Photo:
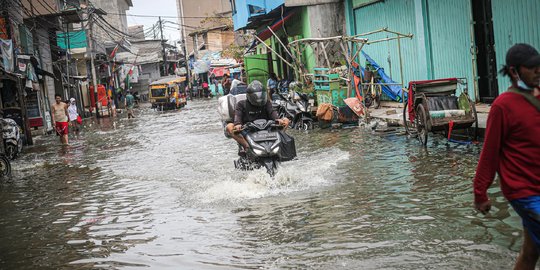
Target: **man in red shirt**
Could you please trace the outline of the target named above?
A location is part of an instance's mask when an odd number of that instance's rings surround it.
[[[516,44],[508,50],[506,57],[506,64],[500,72],[504,75],[509,76],[512,84],[508,91],[500,95],[493,103],[488,118],[484,143],[474,181],[474,200],[475,208],[485,214],[491,209],[491,203],[487,194],[487,190],[494,180],[495,172],[499,175],[501,189],[504,195],[522,219],[524,228],[524,240],[522,248],[514,269],[534,269],[539,256],[540,244],[540,138],[540,89],[540,55],[536,49],[526,44]]]

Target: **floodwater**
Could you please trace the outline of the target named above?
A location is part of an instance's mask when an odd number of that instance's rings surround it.
[[[269,178],[264,171],[240,172],[232,168],[237,149],[233,141],[224,138],[214,100],[190,102],[182,111],[160,113],[141,108],[136,119],[104,119],[99,122],[87,122],[79,138],[71,137],[71,146],[63,147],[54,135],[36,139],[36,146],[26,148],[22,157],[13,163],[14,178],[0,183],[0,269],[479,269],[510,269],[521,244],[521,227],[519,219],[504,200],[497,186],[489,190],[495,206],[486,218],[472,209],[472,180],[480,150],[478,146],[447,145],[443,139],[431,139],[426,150],[417,141],[394,133],[376,134],[361,128],[335,131],[315,130],[308,133],[291,131],[297,142],[298,159],[283,164],[275,178]]]

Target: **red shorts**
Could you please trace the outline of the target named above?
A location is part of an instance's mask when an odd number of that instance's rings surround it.
[[[57,122],[55,123],[57,135],[61,136],[63,135],[67,135],[68,133],[68,122]]]

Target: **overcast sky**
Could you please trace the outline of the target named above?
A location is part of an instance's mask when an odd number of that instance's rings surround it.
[[[127,12],[127,21],[129,26],[136,25],[145,25],[145,30],[150,28],[159,20],[158,16],[165,16],[161,19],[178,23],[178,17],[176,0],[132,0],[133,6]],[[168,42],[180,40],[180,31],[175,29],[179,26],[169,23],[164,24],[163,32],[164,38],[170,40]],[[129,16],[131,15],[135,15],[156,16],[154,17],[149,17]],[[157,33],[159,39],[159,28],[157,28]]]

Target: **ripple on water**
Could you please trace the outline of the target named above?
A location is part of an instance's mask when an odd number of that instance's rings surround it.
[[[308,133],[291,131],[297,142],[298,160],[283,163],[276,177],[271,178],[262,170],[247,172],[235,171],[232,161],[237,158],[235,142],[225,138],[215,107],[215,101],[190,101],[189,108],[176,112],[155,112],[143,109],[139,111],[136,119],[101,119],[100,123],[87,121],[80,138],[73,138],[71,147],[61,147],[54,136],[38,138],[37,146],[27,148],[24,155],[14,163],[15,180],[0,185],[0,226],[3,231],[0,243],[0,269],[92,269],[96,268],[119,269],[145,268],[156,269],[274,269],[289,268],[312,269],[420,269],[428,267],[440,269],[491,269],[510,268],[521,238],[519,219],[504,200],[496,187],[490,190],[494,205],[492,214],[486,218],[478,216],[471,208],[471,183],[480,148],[445,144],[444,140],[431,138],[426,150],[415,140],[393,134],[374,134],[363,129],[339,130],[316,130]]]

